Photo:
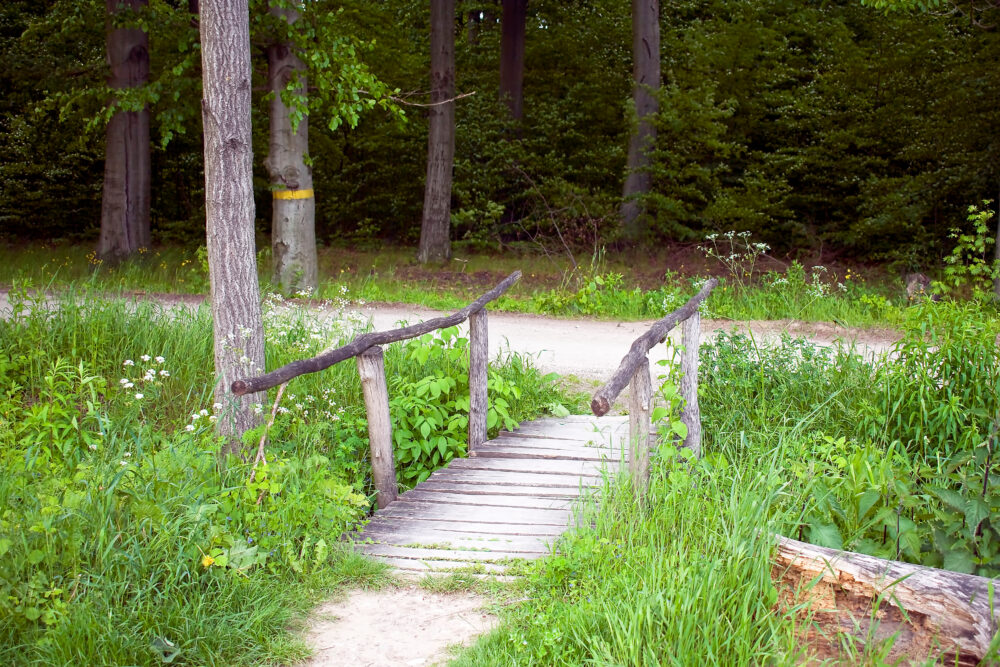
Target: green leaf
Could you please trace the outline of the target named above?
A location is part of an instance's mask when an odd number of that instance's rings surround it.
[[[431,431],[431,427],[427,420],[425,420],[420,424],[419,430],[423,438],[427,439]]]
[[[809,532],[810,538],[810,542],[817,545],[835,549],[843,549],[843,540],[839,530],[834,524],[826,523],[811,523]]]
[[[27,559],[29,563],[34,565],[39,563],[45,559],[45,552],[38,549],[34,549],[27,554]]]
[[[956,545],[953,548],[945,553],[943,559],[943,567],[947,570],[968,574],[973,574],[975,565],[971,555],[964,549]]]
[[[5,539],[0,539],[0,557],[3,557],[9,550],[12,545],[12,541],[8,539],[4,538]]]
[[[971,535],[976,529],[983,520],[989,517],[989,506],[980,497],[973,497],[968,500],[965,512],[966,520]]]
[[[658,406],[653,409],[651,416],[651,421],[655,422],[663,419],[669,415],[669,411],[666,407],[662,406]]]

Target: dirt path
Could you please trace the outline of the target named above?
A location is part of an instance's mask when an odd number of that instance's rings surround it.
[[[495,627],[497,618],[483,610],[486,599],[467,593],[436,593],[425,591],[413,584],[399,587],[375,591],[360,590],[351,592],[346,599],[325,603],[315,610],[313,623],[305,636],[315,655],[301,667],[422,667],[446,663],[450,656],[449,647],[471,644],[477,636]]]

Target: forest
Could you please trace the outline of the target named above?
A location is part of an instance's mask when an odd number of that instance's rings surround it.
[[[637,121],[632,95],[631,23],[628,2],[605,0],[563,2],[528,2],[523,23],[523,96],[515,113],[501,94],[502,9],[498,3],[459,2],[454,14],[454,162],[450,209],[451,240],[459,247],[507,249],[525,243],[611,244],[636,241],[653,246],[701,239],[708,232],[748,231],[780,253],[815,252],[867,262],[891,262],[902,271],[929,268],[950,248],[949,230],[963,219],[966,206],[996,198],[1000,185],[995,132],[997,43],[990,9],[943,7],[931,12],[886,12],[855,2],[662,2],[659,8],[661,82],[648,92],[655,98],[655,138],[647,150],[649,188],[635,195],[644,213],[640,234],[623,234],[620,218],[630,131]],[[376,3],[311,2],[290,37],[307,47],[308,90],[309,138],[307,153],[315,191],[315,235],[320,243],[417,245],[421,229],[429,117],[430,16],[424,3],[387,0]],[[0,9],[0,128],[0,221],[7,240],[58,239],[93,243],[100,228],[106,122],[114,110],[107,81],[104,2],[13,2]],[[149,28],[149,72],[147,85],[116,102],[126,108],[149,107],[152,150],[150,220],[154,242],[198,245],[204,221],[196,3],[152,0],[132,19]],[[268,45],[277,38],[263,3],[253,4],[254,165],[257,231],[265,239],[270,231],[272,181],[268,180]]]

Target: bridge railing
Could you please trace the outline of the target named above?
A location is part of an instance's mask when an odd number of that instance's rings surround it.
[[[682,329],[682,342],[680,394],[684,403],[680,419],[688,431],[683,444],[699,458],[701,451],[701,424],[697,393],[700,334],[700,318],[699,307],[719,281],[713,278],[706,282],[702,289],[684,305],[652,325],[649,330],[635,340],[611,379],[595,393],[591,402],[591,409],[597,417],[607,413],[622,390],[629,384],[629,469],[637,493],[643,494],[648,486],[649,474],[649,453],[655,434],[651,433],[652,398],[653,394],[648,353],[657,344],[664,341],[671,330],[681,323]]]
[[[491,290],[454,314],[392,330],[361,334],[346,345],[326,351],[317,356],[292,362],[264,375],[235,381],[230,388],[235,395],[255,393],[284,384],[301,375],[320,371],[347,359],[356,358],[367,413],[373,481],[377,491],[377,504],[381,509],[397,498],[397,482],[393,450],[388,391],[386,381],[382,345],[413,338],[470,320],[470,369],[469,454],[487,440],[488,324],[486,305],[503,294],[521,278],[521,271],[515,271]]]

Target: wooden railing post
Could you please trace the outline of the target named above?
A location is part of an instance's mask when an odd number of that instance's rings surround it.
[[[373,481],[377,494],[377,506],[382,509],[397,498],[397,484],[393,453],[392,432],[387,385],[385,375],[383,351],[381,347],[375,346],[367,349],[356,357],[367,413]]]
[[[470,330],[470,358],[469,381],[470,399],[468,456],[475,456],[475,450],[487,441],[488,393],[488,320],[487,312],[485,308],[469,316]]]
[[[700,313],[696,311],[682,323],[682,336],[683,352],[681,358],[681,372],[680,391],[684,404],[681,415],[681,421],[687,428],[687,435],[683,444],[693,453],[695,458],[701,458],[701,423],[698,399],[699,348],[700,344]]]
[[[652,385],[648,357],[646,357],[638,366],[630,381],[629,408],[629,441],[630,445],[629,460],[629,469],[636,494],[643,497],[648,489],[649,475],[649,444],[651,422]]]

